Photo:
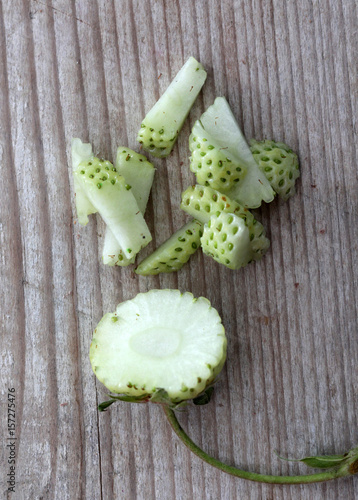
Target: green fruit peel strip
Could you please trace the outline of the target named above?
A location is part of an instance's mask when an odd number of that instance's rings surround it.
[[[151,240],[151,236],[149,230],[132,192],[131,191],[131,186],[127,184],[124,178],[118,174],[115,167],[108,161],[96,157],[86,161],[81,162],[74,172],[74,177],[89,200],[99,213],[117,241],[122,250],[125,257],[132,258],[142,248],[148,244]]]
[[[182,268],[183,266],[196,251],[200,246],[200,238],[203,233],[203,225],[197,219],[189,222],[180,229],[161,245],[150,255],[139,264],[135,272],[140,275],[155,275],[161,273],[168,273],[176,271]]]
[[[176,141],[185,120],[193,104],[205,81],[207,75],[202,65],[191,56],[178,73],[165,92],[147,114],[142,123],[138,134],[137,139],[144,149],[148,151],[154,156],[161,157],[165,157],[169,155]]]
[[[137,202],[139,209],[144,216],[153,181],[155,172],[154,166],[149,162],[145,156],[125,147],[118,147],[117,152],[115,166],[117,172],[125,178],[127,185],[130,185],[133,194]],[[115,265],[123,267],[134,263],[136,257],[127,258],[110,229],[107,227],[105,232],[102,256],[102,260],[105,265],[113,266]]]

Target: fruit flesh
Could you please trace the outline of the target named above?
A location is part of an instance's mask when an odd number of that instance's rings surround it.
[[[118,173],[124,177],[127,183],[131,186],[133,194],[136,200],[141,213],[144,215],[152,186],[155,172],[154,166],[149,162],[145,156],[125,147],[118,147],[117,150],[115,166]]]
[[[213,105],[208,108],[196,123],[195,126],[204,130],[207,135],[207,139],[213,142],[217,148],[222,148],[227,158],[246,169],[246,174],[242,181],[231,187],[227,192],[230,197],[246,207],[251,208],[256,208],[260,206],[262,201],[271,202],[274,197],[274,192],[265,176],[260,170],[254,159],[249,147],[226,100],[224,97],[217,97]]]
[[[225,332],[219,315],[206,298],[201,297],[196,299],[188,292],[182,294],[177,290],[151,290],[150,292],[139,294],[133,299],[122,303],[117,308],[115,313],[106,314],[95,329],[90,349],[90,358],[93,370],[100,381],[113,393],[137,396],[154,393],[157,389],[164,389],[171,400],[176,402],[197,397],[214,381],[224,364],[226,356],[226,341]]]
[[[144,155],[135,152],[128,148],[122,146],[117,148],[117,152],[115,166],[117,172],[125,178],[127,184],[131,186],[132,192],[137,202],[139,209],[144,216],[153,181],[155,170],[153,166]],[[106,226],[102,255],[102,260],[105,265],[113,266],[115,265],[125,267],[135,262],[135,256],[130,258],[126,257],[121,246],[118,243],[110,229]]]
[[[135,272],[141,275],[155,275],[163,272],[167,273],[176,271],[182,268],[183,266],[196,251],[200,246],[200,238],[202,235],[203,226],[198,220],[193,220],[186,224],[176,232],[150,255],[139,264]]]
[[[126,182],[124,178],[117,173],[115,168],[110,162],[94,158],[89,161],[85,161],[79,164],[74,174],[83,191],[85,192],[89,200],[99,213],[117,241],[126,258],[132,258],[142,248],[151,241],[151,236],[148,228],[129,186]]]
[[[142,123],[138,135],[137,139],[144,149],[150,152],[153,156],[164,157],[169,155],[176,141],[185,120],[192,106],[206,79],[206,73],[202,65],[191,56],[178,73],[165,92],[147,114]]]

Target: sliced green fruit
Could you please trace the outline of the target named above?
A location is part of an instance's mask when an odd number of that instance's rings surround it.
[[[139,264],[135,271],[138,275],[155,275],[161,273],[169,273],[179,270],[189,259],[191,255],[195,253],[200,246],[200,237],[202,236],[203,226],[198,220],[192,220],[186,224],[176,232],[150,255]]]
[[[298,158],[291,148],[284,143],[276,142],[270,140],[258,141],[252,139],[250,142],[250,148],[255,160],[277,194],[285,201],[295,194],[295,182],[300,175]]]
[[[193,130],[194,137],[205,137],[210,145],[212,145],[219,151],[224,152],[226,158],[230,159],[232,163],[241,168],[243,173],[246,171],[244,177],[237,182],[232,182],[231,186],[227,192],[231,198],[248,208],[255,208],[260,206],[262,201],[269,202],[273,200],[274,196],[274,192],[265,176],[260,170],[241,131],[227,102],[224,97],[217,97],[213,105],[209,107],[195,124]],[[230,177],[234,180],[233,173]],[[229,188],[225,184],[225,190]]]
[[[253,217],[247,208],[245,208],[225,194],[206,186],[202,186],[197,184],[186,189],[182,194],[182,199],[180,207],[191,216],[197,219],[204,224],[208,222],[211,217],[215,215],[219,215],[221,212],[225,212],[239,214],[242,218]]]
[[[148,151],[154,156],[165,157],[169,155],[176,141],[185,120],[193,104],[205,81],[207,75],[202,65],[191,56],[178,73],[165,92],[148,113],[144,119],[139,130],[137,139],[144,149]]]
[[[236,215],[243,220],[248,229],[250,241],[253,253],[252,260],[259,260],[264,254],[270,246],[270,242],[266,237],[263,225],[258,221],[254,217],[250,211],[231,199],[228,195],[221,193],[209,187],[197,185],[190,187],[182,193],[182,197],[181,208],[189,214],[204,224],[207,224],[212,217],[217,217],[222,213],[228,213]]]
[[[203,127],[200,119],[194,125],[192,132],[189,138],[189,148],[191,152],[190,163],[190,170],[195,173],[198,184],[209,186],[224,193],[237,184],[243,181],[247,173],[247,167],[242,163],[240,164],[233,160],[231,155],[226,153],[226,148],[223,148],[220,144],[216,143],[215,138],[209,138],[207,131]]]
[[[117,240],[110,229],[106,227],[103,246],[102,253],[102,260],[104,265],[112,266],[116,265],[118,266],[125,267],[135,262],[135,255],[130,258],[126,257],[121,246],[119,245]]]
[[[90,202],[100,214],[121,248],[125,257],[132,258],[142,248],[148,244],[151,240],[151,236],[149,230],[129,185],[125,181],[124,177],[120,176],[113,165],[108,161],[97,158],[91,158],[90,160],[81,162],[74,172],[74,176],[78,184],[87,197]]]
[[[99,380],[113,393],[150,400],[161,393],[160,402],[165,394],[169,403],[177,403],[195,398],[204,392],[206,388],[214,382],[225,363],[227,342],[224,329],[218,312],[211,306],[209,301],[202,297],[195,299],[191,293],[182,294],[177,290],[152,290],[146,293],[140,293],[133,299],[119,304],[115,312],[105,315],[95,329],[90,349],[90,359],[93,370]]]
[[[97,210],[92,204],[83,190],[80,183],[78,181],[77,176],[73,175],[74,181],[75,199],[77,215],[79,224],[85,226],[88,222],[88,215],[90,215],[97,212]],[[91,161],[94,157],[91,144],[82,142],[79,138],[73,138],[71,145],[72,169],[73,173],[77,170],[78,166],[84,161]]]
[[[147,160],[145,156],[125,147],[117,147],[117,152],[115,166],[118,173],[124,177],[126,181],[132,188],[132,192],[136,200],[141,213],[144,215],[153,182],[155,171],[153,164]]]
[[[212,257],[218,262],[231,269],[238,269],[247,265],[253,258],[253,252],[250,240],[249,228],[245,225],[245,221],[238,216],[233,214],[223,212],[218,216],[212,217],[204,227],[204,232],[201,241],[202,248],[204,253]]]
[[[118,173],[124,177],[127,184],[131,186],[132,192],[137,202],[139,210],[144,215],[153,181],[155,169],[145,156],[137,153],[126,147],[118,147],[117,151],[115,167]],[[133,263],[136,257],[127,258],[110,229],[107,227],[106,229],[102,254],[103,264],[111,266],[117,265],[123,267]]]

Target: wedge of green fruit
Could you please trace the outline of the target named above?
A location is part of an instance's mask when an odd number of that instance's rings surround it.
[[[193,104],[205,81],[207,75],[202,65],[195,58],[190,57],[178,73],[165,92],[147,114],[144,119],[139,130],[137,139],[144,149],[148,151],[154,156],[161,157],[165,157],[169,155],[177,139],[184,122]]]
[[[154,166],[149,162],[145,156],[125,147],[118,147],[117,152],[115,166],[118,173],[123,176],[126,182],[131,188],[134,197],[138,205],[140,212],[144,215],[153,182],[155,171]],[[110,229],[106,226],[102,255],[102,260],[105,265],[113,266],[115,265],[124,267],[135,262],[135,255],[132,257],[126,257],[120,245]]]
[[[176,232],[138,265],[135,272],[140,275],[155,275],[161,273],[168,273],[178,271],[200,247],[200,239],[203,233],[203,224],[197,220],[192,220],[186,224]]]
[[[280,197],[284,201],[286,201],[295,194],[295,182],[300,175],[298,158],[291,148],[285,144],[280,142],[275,142],[270,140],[258,141],[252,139],[250,142],[250,148],[253,155],[261,170],[264,174],[274,190]]]

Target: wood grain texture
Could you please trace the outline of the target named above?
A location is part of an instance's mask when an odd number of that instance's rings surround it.
[[[280,461],[273,451],[289,456],[344,452],[357,443],[358,325],[358,194],[357,162],[358,70],[358,14],[355,0],[111,0],[2,0],[0,6],[0,159],[3,187],[0,202],[1,281],[1,435],[7,435],[6,402],[7,387],[15,387],[17,435],[16,494],[6,495],[7,449],[1,446],[1,497],[21,499],[226,500],[329,500],[358,498],[357,478],[307,486],[271,486],[245,482],[214,470],[189,453],[174,436],[158,406],[114,404],[109,412],[99,415],[95,406],[106,397],[104,387],[97,383],[87,358],[92,332],[99,319],[120,302],[152,288],[177,288],[208,297],[222,315],[229,341],[228,360],[210,406],[191,408],[180,414],[180,421],[194,441],[221,460],[260,472],[282,474],[305,472],[305,466]],[[247,138],[272,138],[289,143],[300,155],[301,171],[297,195],[287,203],[274,202],[256,211],[271,238],[271,249],[262,261],[235,273],[196,253],[180,273],[153,277],[137,277],[131,269],[104,268],[100,259],[105,225],[95,215],[84,229],[77,225],[70,162],[70,139],[75,136],[92,143],[95,151],[111,160],[119,144],[138,150],[136,135],[140,122],[190,54],[202,62],[209,77],[186,122],[172,155],[166,160],[153,160],[157,170],[146,217],[154,240],[143,252],[144,257],[187,220],[179,207],[181,191],[194,181],[188,166],[188,137],[193,123],[218,94],[226,96]]]

